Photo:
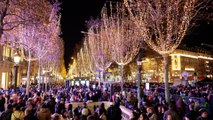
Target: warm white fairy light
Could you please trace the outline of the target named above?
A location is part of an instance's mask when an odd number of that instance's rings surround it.
[[[141,42],[138,36],[137,30],[136,30],[134,26],[135,26],[130,20],[130,19],[126,13],[124,5],[117,3],[113,7],[111,3],[110,6],[107,11],[107,9],[106,5],[101,13],[101,14],[104,25],[106,37],[108,37],[107,40],[110,41],[111,45],[111,47],[112,59],[119,65],[123,66],[127,64],[132,61],[132,60],[136,55],[138,52],[140,48],[140,44]]]
[[[93,21],[96,22],[96,23],[92,23],[92,27],[89,30],[87,36],[88,34],[88,39],[89,49],[91,50],[91,54],[93,58],[95,66],[95,68],[96,66],[99,70],[104,71],[111,65],[112,61],[110,56],[111,56],[109,40],[108,42],[106,34],[102,31],[104,30],[102,25],[100,24],[102,23],[97,23],[99,21]]]
[[[132,1],[128,0],[124,0],[126,1],[124,2],[127,7],[129,11],[133,21],[137,26],[141,36],[142,36],[144,40],[151,48],[157,52],[162,55],[169,54],[175,50],[178,47],[182,40],[190,24],[189,23],[196,13],[195,10],[197,0],[160,0],[162,1],[156,0],[136,0]]]
[[[133,22],[137,27],[140,34],[140,35],[143,39],[150,47],[151,48],[163,56],[164,60],[164,71],[165,93],[165,97],[167,102],[169,102],[168,75],[168,58],[169,54],[173,52],[179,45],[183,39],[190,24],[189,24],[191,20],[196,14],[197,13],[195,8],[197,7],[196,4],[199,0],[124,0],[124,3],[130,15]]]

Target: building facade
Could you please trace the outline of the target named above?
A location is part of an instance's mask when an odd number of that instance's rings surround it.
[[[0,88],[6,89],[7,88],[13,84],[14,84],[14,79],[13,81],[14,75],[14,65],[13,58],[14,50],[12,49],[7,45],[2,45],[4,46],[0,46]],[[19,81],[21,76],[19,75],[21,74],[16,75],[18,76],[18,81]]]
[[[14,54],[15,50],[8,45],[6,43],[4,46],[0,45],[0,88],[6,89],[10,87],[15,85],[15,69]],[[27,63],[23,60],[22,56],[20,59],[20,63],[18,64],[17,79],[17,86],[19,86],[23,84],[23,76],[24,78],[27,72]]]
[[[205,78],[206,77],[213,79],[213,56],[209,54],[205,53],[195,52],[179,49],[176,49],[169,57],[169,82],[171,83],[175,81],[173,80],[183,80],[185,76],[187,80],[201,80]],[[158,57],[144,59],[143,64],[143,72],[142,70],[143,78],[146,82],[147,80],[151,82],[163,82],[164,69],[163,68],[163,58],[158,56]]]
[[[182,79],[183,75],[186,74],[188,80],[193,80],[195,79],[200,80],[205,78],[206,77],[213,78],[213,56],[204,53],[194,52],[184,50],[176,49],[171,55],[171,75],[174,80],[177,79]]]

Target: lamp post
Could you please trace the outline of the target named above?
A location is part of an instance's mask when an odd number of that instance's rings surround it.
[[[17,79],[18,73],[18,69],[19,65],[18,67],[20,60],[20,55],[18,51],[18,48],[14,54],[14,63],[15,61],[14,70],[15,70],[14,81],[15,82],[14,85],[15,89],[17,86]]]

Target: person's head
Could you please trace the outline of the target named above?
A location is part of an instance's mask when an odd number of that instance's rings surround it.
[[[12,110],[13,107],[12,104],[9,103],[7,106],[7,108],[8,110]]]
[[[61,98],[60,101],[60,103],[65,103],[65,102],[64,98]]]
[[[104,105],[104,103],[101,103],[100,106],[100,108],[105,108]]]
[[[60,120],[60,115],[59,114],[55,114],[53,117],[53,120]]]
[[[87,105],[84,101],[83,106],[85,109],[87,106]]]
[[[173,116],[169,114],[166,116],[166,120],[173,120],[172,117]]]
[[[72,104],[69,104],[68,106],[68,110],[72,110]]]
[[[140,120],[145,120],[145,118],[144,114],[140,114],[139,118],[137,119]]]
[[[164,113],[164,106],[160,105],[159,107],[158,105],[158,112],[160,113]]]
[[[38,92],[36,93],[37,97],[40,97],[40,92]]]
[[[193,110],[194,108],[194,104],[192,103],[190,104],[189,104],[188,108],[189,106],[189,110]]]
[[[203,118],[207,118],[208,116],[208,112],[206,110],[202,110],[201,113],[201,117]]]
[[[154,108],[153,107],[149,107],[146,109],[148,113],[154,113]]]
[[[20,111],[21,107],[20,104],[16,104],[18,103],[14,104],[14,107],[16,111]]]

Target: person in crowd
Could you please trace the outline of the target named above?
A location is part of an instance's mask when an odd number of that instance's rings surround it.
[[[52,115],[53,113],[54,115],[55,109],[55,107],[56,103],[54,97],[51,95],[50,94],[48,101],[48,105]]]
[[[79,105],[78,108],[77,106],[74,110],[74,118],[73,116],[74,120],[80,120],[81,113],[81,109]]]
[[[51,113],[49,109],[45,103],[44,102],[41,106],[41,108],[38,112],[37,114],[37,118],[40,120],[51,120]]]
[[[100,118],[100,120],[107,120],[106,114],[106,110],[101,108],[99,108],[99,113],[98,111]]]
[[[55,110],[56,110],[59,115],[63,109],[67,109],[65,107],[65,101],[63,97],[62,99],[61,97],[60,102],[56,103],[56,107]]]
[[[69,118],[68,118],[66,109],[63,109],[61,112],[61,119],[59,120],[69,120]]]
[[[138,120],[140,115],[140,111],[136,110],[135,109],[132,113],[133,116],[132,116],[131,120]]]
[[[186,112],[185,109],[186,111],[186,105],[183,101],[182,97],[179,97],[177,101],[176,100],[176,105],[177,111],[180,117],[182,118]]]
[[[50,120],[61,120],[60,114],[56,113],[54,113],[51,117],[52,119]]]
[[[0,113],[4,112],[5,110],[5,104],[6,100],[5,102],[5,97],[4,97],[2,92],[0,92]]]
[[[198,117],[198,113],[194,110],[194,103],[190,103],[188,106],[188,110],[185,114],[184,117],[190,119],[190,120],[194,120]]]
[[[164,116],[165,109],[163,105],[159,105],[157,109],[158,109],[157,116],[158,116],[158,120],[163,120],[163,116]]]
[[[18,104],[16,103],[12,106],[14,106],[14,108],[13,112],[11,116],[11,120],[24,120],[24,113],[25,112],[21,111],[21,106]]]
[[[83,109],[81,111],[81,118],[82,120],[86,120],[87,118],[91,113],[91,112],[88,108],[86,103],[83,104]]]
[[[174,120],[174,119],[171,114],[167,114],[165,120]]]
[[[200,109],[202,110],[199,110],[200,114],[200,116],[198,116],[196,120],[210,120],[208,116],[208,112],[204,109]]]
[[[158,120],[158,117],[154,110],[154,107],[148,107],[147,110],[147,115],[149,119],[150,120]]]
[[[8,104],[7,106],[7,110],[2,113],[0,117],[0,120],[11,120],[11,116],[13,112],[13,108],[11,104]]]
[[[121,112],[122,114],[120,107],[120,101],[121,101],[119,97],[116,97],[115,100],[114,104],[113,104],[107,109],[106,114],[107,116],[107,120],[121,120],[122,119]]]
[[[41,94],[42,93],[38,92],[36,94],[35,92],[35,97],[33,98],[35,103],[36,104],[42,103],[41,102],[41,98],[42,100],[41,95]]]
[[[175,109],[175,105],[172,101],[169,105],[169,109],[164,113],[164,115],[163,119],[166,120],[171,118],[173,120],[181,120],[180,116],[178,114]]]
[[[67,115],[69,119],[72,119],[73,118],[73,114],[72,105],[71,102],[68,106],[68,114]]]
[[[25,115],[24,120],[36,120],[37,118],[35,115],[35,110],[33,108],[33,103],[32,102],[28,102],[27,107],[25,110]]]

